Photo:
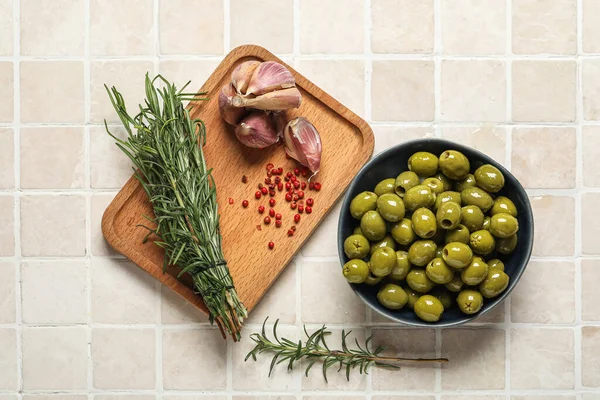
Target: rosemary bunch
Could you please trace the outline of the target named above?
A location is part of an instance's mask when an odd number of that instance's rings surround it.
[[[153,234],[157,237],[156,244],[165,250],[164,266],[175,265],[181,268],[181,274],[190,273],[196,289],[203,299],[210,313],[210,323],[216,322],[224,336],[226,331],[237,341],[240,337],[240,330],[247,313],[237,294],[223,254],[219,224],[215,183],[205,161],[202,147],[206,141],[206,130],[202,120],[190,118],[189,110],[184,107],[182,102],[186,100],[206,100],[196,97],[205,93],[188,94],[183,92],[185,86],[180,90],[159,75],[152,80],[146,73],[145,84],[146,98],[144,104],[139,106],[139,113],[132,117],[127,110],[122,96],[115,87],[109,88],[105,85],[109,97],[127,132],[127,137],[124,141],[112,134],[105,123],[108,134],[115,140],[117,145],[132,161],[136,168],[135,174],[153,205],[156,228],[145,227],[150,231],[147,237]],[[160,89],[155,87],[155,80],[159,80],[165,85]]]
[[[327,381],[327,372],[331,367],[338,366],[338,372],[344,368],[347,380],[349,380],[351,370],[359,367],[359,372],[368,374],[368,368],[373,365],[381,368],[400,369],[399,363],[411,362],[448,362],[446,358],[422,359],[391,357],[380,356],[386,347],[381,345],[374,350],[369,350],[373,335],[367,339],[362,347],[355,338],[356,349],[348,348],[347,339],[351,332],[342,331],[341,339],[341,350],[331,350],[326,342],[325,337],[331,334],[325,325],[310,335],[304,326],[304,332],[307,338],[303,343],[301,339],[296,343],[286,338],[279,338],[277,334],[278,319],[273,325],[273,341],[268,337],[265,330],[266,319],[263,324],[261,333],[254,333],[249,336],[255,343],[255,347],[246,355],[245,362],[251,357],[256,361],[256,355],[265,352],[271,352],[275,353],[270,364],[269,377],[277,364],[287,362],[287,369],[292,371],[294,363],[303,359],[307,360],[307,366],[305,372],[306,377],[315,363],[322,361],[322,371],[325,381]]]

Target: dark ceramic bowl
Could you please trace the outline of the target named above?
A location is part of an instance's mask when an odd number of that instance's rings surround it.
[[[499,257],[505,264],[505,272],[510,276],[510,285],[499,297],[492,299],[484,299],[484,305],[481,311],[474,315],[464,315],[455,304],[451,309],[445,311],[439,322],[430,323],[420,320],[411,309],[406,308],[396,311],[390,310],[382,306],[376,298],[378,288],[362,284],[350,284],[355,293],[371,308],[389,319],[408,325],[445,327],[458,325],[474,320],[490,311],[504,300],[517,284],[527,265],[532,251],[534,226],[531,206],[525,190],[513,175],[501,165],[486,155],[476,150],[450,141],[439,139],[419,139],[392,147],[374,157],[361,169],[350,185],[345,195],[339,219],[338,232],[338,252],[342,266],[349,260],[344,253],[343,246],[344,241],[360,223],[350,215],[349,208],[351,200],[358,194],[367,190],[371,192],[379,181],[395,176],[406,170],[409,157],[414,153],[420,151],[427,151],[437,155],[446,150],[458,150],[467,156],[471,163],[471,172],[483,164],[491,164],[498,168],[505,176],[505,186],[498,194],[510,198],[518,208],[519,238],[515,251],[509,256]]]

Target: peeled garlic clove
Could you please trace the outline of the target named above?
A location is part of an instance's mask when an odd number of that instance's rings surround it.
[[[254,72],[261,62],[257,61],[246,61],[237,66],[233,71],[231,75],[231,82],[234,87],[238,93],[242,94],[246,94],[249,85]]]
[[[295,86],[295,79],[289,70],[278,62],[268,61],[260,64],[254,71],[247,89],[247,94],[259,95],[277,90],[289,88]]]
[[[246,116],[235,129],[235,136],[245,145],[254,148],[265,148],[277,142],[278,138],[271,118],[266,112],[255,111]]]
[[[299,117],[288,122],[284,132],[284,139],[285,149],[288,155],[310,169],[315,174],[319,171],[321,159],[322,147],[320,136],[315,127],[304,117]]]
[[[256,97],[250,97],[238,95],[234,96],[232,100],[232,105],[235,107],[247,107],[260,110],[271,111],[277,111],[286,110],[299,107],[301,103],[301,96],[300,91],[295,87],[290,88],[267,93]]]
[[[219,110],[223,119],[230,125],[237,125],[237,124],[247,112],[244,108],[239,108],[232,105],[232,100],[236,94],[234,87],[230,83],[224,85],[219,94],[218,102],[219,104]]]

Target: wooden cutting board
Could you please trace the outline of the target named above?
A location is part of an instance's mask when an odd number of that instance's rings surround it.
[[[308,118],[320,133],[323,146],[321,170],[314,180],[323,184],[320,192],[306,190],[305,198],[312,197],[315,203],[312,214],[303,214],[294,236],[288,238],[287,231],[293,224],[294,212],[284,198],[285,191],[277,193],[275,210],[283,215],[282,227],[276,228],[274,222],[267,226],[261,224],[264,217],[257,212],[257,207],[262,204],[269,210],[268,197],[257,200],[253,197],[259,182],[265,181],[265,164],[272,163],[289,171],[298,165],[292,160],[286,159],[284,147],[275,145],[263,150],[251,149],[238,142],[231,127],[222,121],[218,109],[218,94],[222,86],[229,81],[231,72],[239,63],[251,59],[284,63],[265,49],[257,46],[246,45],[237,48],[229,53],[200,90],[206,93],[210,100],[194,104],[191,115],[204,121],[207,128],[207,143],[204,148],[207,164],[212,168],[216,183],[224,251],[237,290],[248,311],[252,310],[340,197],[358,171],[370,157],[373,151],[374,141],[372,130],[366,122],[289,66],[303,97],[301,107],[287,113],[290,120],[300,115]],[[106,241],[116,250],[201,310],[208,312],[201,298],[193,291],[190,278],[177,279],[178,268],[172,266],[164,273],[162,267],[165,252],[151,242],[141,243],[147,231],[137,225],[149,223],[142,215],[153,215],[151,205],[139,182],[132,176],[103,214],[102,229]],[[243,208],[241,203],[246,198],[250,203],[249,208]],[[242,175],[248,176],[248,184],[242,184]],[[268,249],[269,240],[276,244],[273,250]],[[262,225],[260,232],[256,225]],[[229,204],[230,197],[235,203]]]

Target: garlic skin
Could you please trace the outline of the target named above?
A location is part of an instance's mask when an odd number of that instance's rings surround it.
[[[295,79],[289,70],[279,63],[272,61],[268,61],[262,63],[255,69],[250,81],[246,94],[260,95],[265,93],[288,88],[295,87]]]
[[[237,93],[242,94],[246,94],[249,85],[251,80],[254,73],[257,68],[262,62],[252,60],[251,61],[247,61],[240,64],[234,69],[231,75],[231,82]]]
[[[284,141],[286,153],[303,165],[307,167],[313,172],[313,176],[319,172],[320,168],[322,149],[322,145],[319,133],[313,125],[304,117],[299,117],[289,121],[284,131]]]
[[[250,97],[239,95],[234,96],[231,101],[231,104],[235,107],[246,107],[260,110],[271,111],[281,111],[299,107],[301,103],[302,97],[300,91],[295,87],[291,87],[291,88],[269,92],[256,97]]]
[[[232,104],[232,100],[236,94],[235,87],[234,89],[233,85],[228,83],[223,86],[219,94],[218,102],[219,108],[220,113],[222,117],[227,123],[231,125],[235,125],[248,113],[246,109],[233,106]]]
[[[279,112],[273,112],[272,114],[272,118],[276,132],[277,132],[278,138],[283,138],[284,134],[284,131],[288,123],[287,118],[285,111],[281,111]]]
[[[258,111],[254,111],[244,118],[235,129],[235,134],[240,142],[249,147],[262,149],[276,143],[279,139],[270,115],[264,112]]]

